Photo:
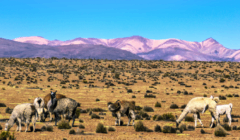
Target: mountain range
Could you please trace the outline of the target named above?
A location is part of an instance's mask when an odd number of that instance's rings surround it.
[[[50,57],[83,58],[110,59],[129,59],[164,60],[170,61],[171,60],[183,61],[184,60],[195,61],[193,60],[202,61],[240,61],[240,50],[235,50],[226,48],[218,42],[212,38],[209,38],[201,42],[193,42],[177,39],[170,39],[158,40],[148,39],[140,36],[136,36],[121,38],[109,39],[87,38],[78,38],[70,40],[65,41],[55,40],[48,40],[42,37],[36,36],[29,37],[22,37],[11,40],[4,39],[0,39],[0,57],[8,57],[13,55],[15,57],[43,57],[47,58]],[[4,54],[1,50],[5,47],[7,47],[4,52]]]

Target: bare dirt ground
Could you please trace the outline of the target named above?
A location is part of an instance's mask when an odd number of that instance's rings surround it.
[[[39,58],[29,59],[2,58],[0,61],[0,103],[4,103],[7,107],[14,108],[17,104],[26,103],[32,103],[37,96],[43,97],[51,91],[57,90],[57,92],[75,100],[81,104],[80,109],[85,110],[92,108],[100,108],[106,110],[106,115],[99,115],[102,119],[91,119],[90,113],[81,113],[79,118],[75,120],[75,127],[70,128],[77,131],[80,124],[85,125],[85,129],[80,129],[84,134],[75,135],[69,134],[69,129],[61,130],[54,126],[53,132],[44,131],[40,131],[41,127],[47,124],[54,125],[54,122],[50,122],[48,117],[45,122],[36,122],[37,132],[24,132],[25,127],[22,127],[22,132],[15,132],[16,125],[9,131],[14,133],[17,139],[36,139],[41,140],[55,139],[59,140],[66,138],[70,140],[79,139],[175,139],[239,139],[240,135],[240,130],[235,130],[229,131],[230,134],[223,138],[214,136],[214,128],[209,128],[211,116],[208,111],[201,115],[201,119],[204,125],[203,129],[208,134],[201,134],[201,128],[198,121],[198,127],[193,131],[185,131],[179,134],[175,133],[151,132],[136,132],[133,126],[126,126],[128,119],[125,115],[122,119],[125,125],[121,126],[115,126],[115,119],[107,107],[107,103],[122,100],[135,101],[137,106],[143,107],[148,106],[153,108],[155,112],[145,112],[151,116],[149,121],[145,119],[141,120],[145,126],[152,130],[158,124],[162,128],[166,125],[176,127],[175,122],[169,121],[154,121],[152,117],[157,114],[171,113],[179,116],[182,110],[180,107],[185,104],[191,99],[195,97],[210,96],[217,96],[221,95],[226,97],[226,100],[220,100],[219,104],[233,104],[232,114],[236,115],[240,115],[240,107],[239,97],[236,97],[239,91],[240,83],[240,63],[228,62],[199,62],[195,61],[191,62],[182,62],[174,61],[170,62],[162,61],[128,61],[92,60],[58,59],[54,58],[50,59]],[[96,132],[96,127],[99,122],[104,124],[107,128],[111,126],[117,130],[106,134]],[[6,107],[0,107],[0,123],[4,130],[5,123],[4,119],[9,119],[10,115],[5,112]],[[156,98],[144,98],[146,92],[156,96]],[[187,122],[183,120],[181,124],[194,126],[194,122]],[[179,109],[170,109],[170,105],[174,103],[178,105]],[[239,126],[239,122],[232,122],[232,126]],[[161,107],[155,107],[156,102],[161,103]],[[220,118],[221,124],[224,124],[223,119],[225,115]],[[78,119],[85,121],[81,124]],[[99,112],[92,112],[98,115]],[[136,119],[135,123],[140,121]],[[187,115],[192,117],[192,114]],[[233,118],[236,120],[240,118]]]

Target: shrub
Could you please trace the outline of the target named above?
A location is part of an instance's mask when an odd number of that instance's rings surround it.
[[[166,113],[162,115],[164,121],[165,120],[174,121],[175,119],[174,115],[171,113]]]
[[[81,110],[78,108],[77,108],[75,113],[75,117],[78,118],[79,118]]]
[[[189,116],[186,116],[185,119],[185,121],[190,122],[194,122],[194,118]]]
[[[14,110],[8,107],[5,109],[5,113],[11,114],[12,112]]]
[[[142,109],[143,108],[139,106],[135,106],[135,110],[139,110],[138,111]]]
[[[136,98],[136,96],[134,95],[132,95],[132,98]]]
[[[145,93],[144,98],[156,98],[156,96],[152,94],[146,94]]]
[[[190,125],[189,125],[187,129],[189,131],[194,131],[195,129],[195,127]]]
[[[154,128],[154,131],[157,132],[162,132],[161,127],[158,125],[157,124]]]
[[[2,130],[2,126],[0,124],[0,130]]]
[[[178,105],[174,104],[171,104],[170,107],[171,109],[175,109],[179,108]]]
[[[176,129],[175,129],[170,126],[164,126],[163,129],[163,133],[176,133]]]
[[[226,97],[224,96],[219,95],[219,100],[226,100]]]
[[[140,115],[144,118],[146,118],[150,116],[146,113],[142,111],[140,111],[139,114]]]
[[[100,99],[96,98],[96,101],[100,101]]]
[[[215,133],[214,131],[215,136],[221,137],[225,137],[228,133],[226,131],[221,125],[217,125],[217,127],[215,127]]]
[[[150,112],[154,112],[154,109],[152,107],[144,106],[143,111]]]
[[[161,107],[161,103],[157,102],[156,101],[155,107]]]
[[[233,95],[229,94],[225,95],[228,97],[233,97]]]
[[[225,80],[226,79],[222,78],[220,80],[221,83],[225,82]]]
[[[128,89],[127,92],[128,93],[132,93],[132,89]]]
[[[46,131],[53,132],[53,126],[51,125],[46,125]]]
[[[81,119],[79,119],[79,122],[81,123],[85,122]]]
[[[157,120],[156,119],[158,115],[154,115],[153,118],[153,120]]]
[[[114,127],[110,127],[109,126],[108,131],[116,131]]]
[[[0,107],[5,107],[7,106],[3,103],[0,103]]]
[[[239,97],[239,95],[237,94],[233,94],[234,97]]]
[[[8,140],[15,140],[16,138],[14,135],[14,131],[11,136],[11,133],[8,131],[2,131],[0,135],[0,140],[7,140],[8,137]]]
[[[42,126],[41,131],[46,131],[46,126]]]
[[[106,127],[103,127],[105,126],[101,123],[98,123],[97,127],[96,128],[96,133],[107,133],[107,131]]]
[[[200,130],[201,134],[205,134],[206,132],[202,129]]]
[[[205,95],[204,93],[203,97],[207,97],[206,93]]]
[[[162,115],[158,115],[155,120],[155,121],[159,121],[164,119],[163,118]]]
[[[234,130],[238,130],[237,127],[238,126],[233,126],[232,129]]]
[[[179,128],[180,132],[182,133],[182,132],[187,130],[187,128],[185,124],[181,124]]]
[[[92,108],[91,110],[95,112],[105,112],[107,111],[101,108]]]
[[[72,127],[68,124],[70,123],[66,120],[62,120],[60,121],[59,121],[58,125],[58,129],[70,129]]]
[[[69,134],[75,134],[76,133],[74,129],[71,129],[69,132]]]
[[[100,115],[99,117],[98,115],[93,113],[91,116],[91,120],[92,119],[96,118],[94,119],[100,119]]]
[[[84,129],[85,129],[85,126],[81,124],[80,123],[79,128]]]
[[[230,131],[231,131],[231,127],[227,124],[223,124],[222,126],[225,130]]]
[[[183,105],[179,108],[184,109],[185,109],[186,105],[185,103],[184,105]]]
[[[138,121],[134,126],[135,131],[139,132],[140,131],[146,131],[146,127],[143,125],[142,121]]]

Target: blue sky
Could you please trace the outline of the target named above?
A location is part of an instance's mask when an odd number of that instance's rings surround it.
[[[200,42],[210,37],[215,39],[226,47],[233,49],[240,49],[240,0],[167,0],[163,1],[159,0],[86,0],[13,0],[0,0],[0,37],[8,39],[12,39],[24,36],[41,36],[50,40],[58,39],[63,41],[79,37],[86,38],[104,38],[109,39],[113,38],[126,37],[137,35],[152,39],[159,39],[176,38],[189,41],[196,41]]]

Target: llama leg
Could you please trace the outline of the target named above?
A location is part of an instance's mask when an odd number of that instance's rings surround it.
[[[19,129],[19,123],[20,122],[16,121],[17,128],[16,131],[20,130]]]
[[[197,125],[197,114],[192,115],[194,116],[195,126],[196,129]]]
[[[199,112],[198,111],[197,116],[198,120],[202,126],[203,127],[204,127],[201,121]]]
[[[213,116],[212,118],[212,121],[210,127],[211,128],[212,128],[214,120],[215,120]]]
[[[131,116],[128,116],[129,120],[127,125],[128,127],[131,121]]]
[[[132,123],[133,127],[134,126],[135,116],[135,114],[133,110],[130,110],[130,116],[133,122]]]
[[[29,125],[29,120],[27,118],[26,122],[26,126],[27,124],[25,131],[26,132],[27,132]]]
[[[57,113],[55,113],[55,126],[57,126],[57,123],[58,117]]]
[[[17,120],[19,124],[19,132],[21,132],[21,119],[19,118],[17,118]]]
[[[232,121],[231,117],[231,113],[229,112],[227,115],[229,122],[229,126],[231,126],[231,121]]]
[[[212,111],[214,112],[211,112],[212,117],[216,120],[216,126],[220,123],[219,120],[219,118],[217,114],[216,115],[216,111]]]
[[[72,115],[73,122],[72,123],[72,128],[74,126],[75,118],[75,112],[73,112]]]
[[[121,113],[119,112],[117,112],[118,123],[119,127],[121,124],[120,125],[121,117]]]
[[[33,131],[34,133],[35,131],[35,129],[36,119],[34,115],[32,118]]]

